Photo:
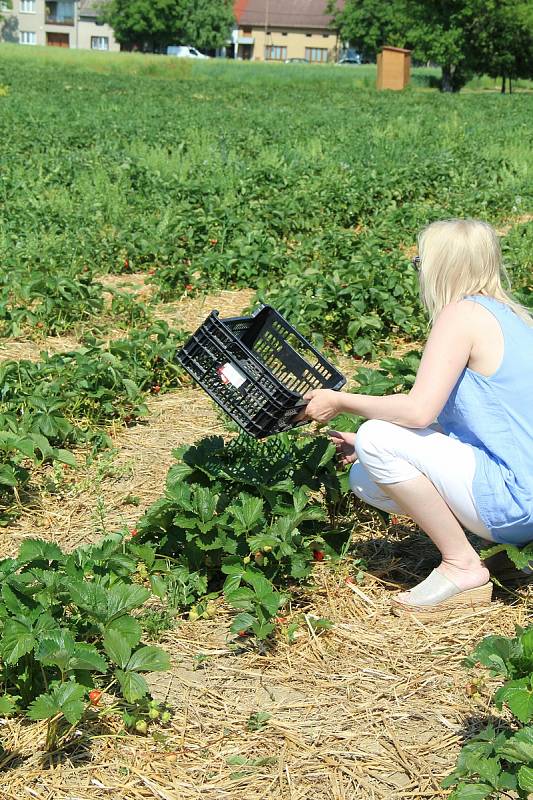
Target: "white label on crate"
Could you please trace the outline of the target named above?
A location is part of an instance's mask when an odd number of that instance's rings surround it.
[[[246,382],[246,376],[234,365],[230,363],[227,363],[217,368],[217,372],[224,384],[230,383],[237,388],[239,388]]]

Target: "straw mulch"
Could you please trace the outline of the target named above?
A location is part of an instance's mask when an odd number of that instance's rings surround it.
[[[514,624],[527,621],[526,598],[495,603],[489,608],[428,626],[389,615],[389,596],[395,584],[367,575],[363,583],[352,588],[344,582],[344,573],[322,564],[315,569],[313,590],[304,591],[288,617],[301,621],[295,641],[290,645],[282,627],[272,648],[262,653],[228,635],[230,614],[222,605],[216,620],[181,624],[162,641],[173,658],[173,671],[152,677],[153,694],[172,708],[174,718],[168,727],[154,727],[147,737],[124,735],[116,718],[103,718],[96,736],[90,738],[82,728],[65,751],[51,759],[43,754],[44,727],[5,720],[1,731],[6,753],[0,757],[2,800],[30,797],[40,800],[98,800],[103,797],[124,800],[221,800],[380,800],[446,797],[439,780],[453,769],[461,741],[485,724],[493,710],[488,701],[493,685],[479,685],[480,696],[469,697],[468,686],[473,676],[460,663],[485,633],[513,634]],[[314,632],[311,617],[324,617],[335,623],[329,631]],[[355,534],[368,553],[369,528]],[[378,559],[374,565],[379,573],[387,565]],[[269,715],[258,721],[257,713]]]
[[[532,590],[501,593],[489,608],[428,625],[395,617],[388,611],[391,592],[422,579],[436,563],[436,551],[421,534],[406,525],[385,529],[378,519],[360,508],[351,551],[352,559],[363,559],[365,572],[362,584],[346,585],[347,565],[318,564],[314,570],[313,586],[298,591],[286,616],[300,624],[293,644],[288,642],[286,622],[281,625],[273,645],[262,651],[228,633],[232,613],[220,602],[215,620],[182,621],[161,640],[173,659],[172,671],[150,677],[154,696],[167,702],[174,712],[169,727],[155,726],[147,737],[126,734],[114,713],[74,733],[70,744],[54,756],[44,754],[45,726],[8,719],[0,720],[0,800],[153,800],[399,800],[446,797],[439,780],[453,769],[461,741],[485,724],[493,710],[488,701],[495,682],[470,685],[477,673],[467,671],[460,662],[486,633],[513,634],[515,624],[526,624],[531,613]],[[69,470],[55,494],[45,490],[51,475],[43,472],[36,507],[0,533],[0,555],[14,555],[23,536],[43,536],[68,549],[125,525],[132,526],[149,504],[161,495],[174,447],[223,430],[222,420],[202,391],[186,389],[149,400],[150,415],[144,423],[114,433],[115,452],[76,472]],[[186,327],[193,329],[215,307],[224,315],[239,314],[247,301],[243,293],[227,293],[217,297],[195,298],[178,304]],[[311,619],[319,617],[334,623],[330,630],[315,630]],[[271,716],[258,721],[260,711]]]
[[[40,486],[32,508],[29,498],[23,498],[20,517],[8,528],[0,529],[0,557],[12,556],[18,551],[22,538],[35,537],[46,538],[69,550],[77,545],[95,540],[104,533],[116,530],[124,526],[133,526],[147,507],[163,493],[166,473],[174,460],[172,454],[174,448],[224,430],[222,420],[207,395],[195,389],[188,389],[148,399],[149,416],[130,428],[119,428],[113,436],[114,451],[102,454],[91,466],[79,470],[65,469],[63,482],[53,491],[47,491],[53,471],[50,466],[40,474]],[[83,460],[83,454],[79,454],[79,461]]]
[[[27,360],[36,361],[40,359],[42,351],[52,355],[74,350],[79,348],[80,344],[77,338],[71,335],[64,335],[62,336],[48,336],[36,341],[22,338],[7,339],[2,341],[0,345],[0,361],[15,360]]]
[[[179,326],[189,331],[195,331],[213,310],[218,310],[222,318],[242,315],[245,309],[252,305],[255,291],[251,289],[241,289],[237,290],[222,290],[215,294],[210,294],[191,296],[186,296],[175,302],[157,305],[154,309],[155,318],[165,320],[171,325]]]

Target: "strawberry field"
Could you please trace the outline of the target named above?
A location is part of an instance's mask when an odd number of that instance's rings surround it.
[[[129,800],[249,799],[322,800],[453,797],[457,800],[526,796],[533,791],[533,651],[530,589],[499,586],[492,607],[430,626],[390,616],[390,595],[420,580],[437,561],[436,553],[410,521],[376,514],[350,497],[327,437],[311,426],[258,443],[239,433],[177,364],[174,354],[212,309],[233,317],[267,301],[332,358],[348,377],[347,389],[379,394],[410,388],[428,325],[418,302],[416,273],[409,267],[421,226],[453,215],[485,218],[499,229],[513,289],[525,304],[533,304],[533,97],[527,90],[510,96],[472,88],[455,97],[433,91],[427,70],[415,71],[412,88],[401,94],[374,92],[372,69],[217,63],[192,64],[159,57],[52,52],[4,45],[0,49],[0,260],[0,797],[72,800],[108,797]],[[336,426],[355,429],[360,420],[343,419]]]

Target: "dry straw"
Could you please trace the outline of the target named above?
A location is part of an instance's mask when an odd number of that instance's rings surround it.
[[[161,641],[172,657],[172,671],[152,677],[153,694],[173,708],[173,721],[146,737],[125,734],[116,714],[103,715],[98,727],[80,728],[62,753],[44,754],[45,726],[8,719],[0,721],[0,800],[342,800],[405,800],[446,797],[439,780],[453,769],[461,741],[484,725],[494,709],[489,702],[494,683],[472,681],[485,673],[464,669],[462,660],[486,633],[513,634],[515,624],[527,624],[531,609],[532,589],[500,593],[490,607],[429,625],[390,615],[390,594],[421,579],[436,563],[436,552],[421,534],[405,524],[388,529],[362,506],[358,509],[350,565],[316,564],[311,587],[299,590],[272,646],[261,652],[228,635],[231,611],[220,602],[216,619],[191,623],[184,620]],[[224,429],[220,417],[203,393],[191,388],[149,400],[150,414],[145,423],[114,433],[115,455],[72,475],[59,496],[43,492],[34,511],[28,511],[1,535],[1,555],[14,554],[24,536],[43,536],[68,549],[101,536],[101,524],[110,530],[133,523],[162,490],[173,447]],[[192,329],[216,306],[226,315],[242,311],[242,294],[178,304],[186,327]],[[363,582],[346,583],[348,573],[364,568]],[[288,642],[287,624],[299,622],[295,640]],[[331,629],[316,628],[317,617],[332,621]]]

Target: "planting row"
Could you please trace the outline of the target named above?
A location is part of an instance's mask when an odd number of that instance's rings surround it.
[[[145,642],[150,632],[161,630],[186,611],[190,620],[215,616],[221,596],[235,610],[228,634],[228,643],[238,654],[244,646],[276,647],[276,630],[292,641],[298,624],[298,587],[309,580],[315,562],[341,559],[348,554],[355,509],[347,496],[346,474],[335,470],[334,449],[325,437],[280,434],[262,445],[244,436],[227,443],[215,436],[175,451],[176,463],[168,472],[165,495],[146,512],[135,529],[105,537],[101,542],[65,554],[55,544],[31,539],[24,541],[16,558],[0,561],[0,713],[47,721],[46,749],[55,750],[67,744],[81,724],[87,733],[102,712],[107,718],[120,717],[130,731],[146,735],[152,725],[169,724],[173,710],[152,700],[145,674],[170,668],[169,658],[161,648]],[[464,746],[455,771],[443,784],[454,787],[453,800],[497,798],[506,792],[525,799],[533,788],[533,628],[519,629],[515,638],[492,636],[480,643],[467,663],[472,667],[479,663],[505,680],[494,696],[495,710],[507,709],[507,717],[498,718]],[[483,675],[477,675],[469,686],[470,695],[488,695]],[[291,599],[291,620],[286,620],[284,609]],[[315,626],[328,628],[328,620],[315,620]]]
[[[165,322],[159,322],[143,330],[133,330],[127,338],[107,342],[88,336],[83,347],[76,351],[53,355],[43,353],[41,361],[7,361],[0,363],[0,427],[0,501],[4,512],[9,506],[13,488],[25,483],[29,478],[28,462],[41,463],[45,460],[57,460],[74,466],[75,460],[69,449],[82,444],[97,448],[110,444],[105,428],[114,420],[128,424],[146,414],[145,395],[183,385],[187,378],[175,362],[175,350],[183,343],[184,334],[171,329]]]

